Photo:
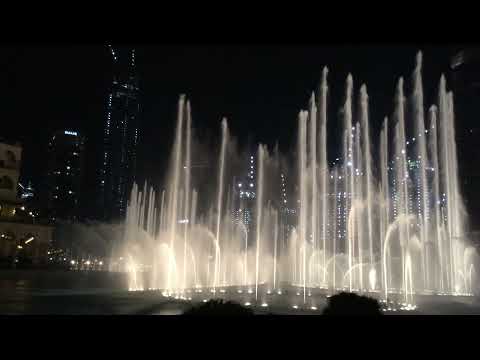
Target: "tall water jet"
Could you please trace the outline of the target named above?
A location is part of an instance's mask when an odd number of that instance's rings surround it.
[[[369,120],[368,97],[366,85],[364,83],[360,89],[360,122],[363,133],[363,160],[364,164],[363,168],[364,170],[366,205],[367,203],[367,226],[369,253],[369,261],[370,267],[369,272],[371,272],[374,267],[374,263],[373,230],[373,194],[372,171],[372,162],[370,146],[370,133]]]
[[[302,275],[303,289],[304,303],[306,299],[306,255],[305,246],[307,239],[307,235],[306,233],[308,208],[307,199],[307,168],[306,164],[307,160],[307,151],[306,147],[307,141],[307,119],[308,113],[302,110],[299,115],[299,175],[300,200],[299,219],[299,240],[300,250],[303,246],[304,250],[302,254]]]
[[[442,293],[445,291],[445,281],[446,283],[444,265],[445,263],[443,239],[441,231],[443,221],[442,221],[440,209],[441,204],[439,176],[440,172],[439,168],[438,151],[438,145],[437,112],[437,106],[431,106],[429,111],[430,117],[430,121],[429,144],[433,175],[433,209],[434,223],[436,232],[437,258],[437,263],[438,287]]]
[[[184,222],[184,247],[183,270],[183,288],[184,290],[187,286],[186,282],[187,270],[186,264],[187,260],[188,232],[191,220],[189,217],[189,211],[191,210],[190,201],[190,191],[191,169],[191,113],[190,104],[188,100],[186,106],[186,157],[184,169],[185,169],[185,193],[184,216],[183,218]]]
[[[447,259],[448,268],[447,277],[450,291],[455,291],[456,279],[456,274],[454,261],[453,240],[454,235],[452,219],[454,197],[453,190],[452,177],[454,177],[452,166],[452,162],[451,155],[452,151],[451,146],[452,146],[449,122],[450,122],[445,77],[442,75],[439,88],[439,108],[440,142],[440,151],[442,160],[440,169],[443,194],[442,202],[446,202],[446,206],[441,207],[444,214],[443,219],[443,224],[446,228],[448,236]]]
[[[274,211],[274,253],[273,257],[274,261],[273,270],[273,288],[275,291],[277,282],[276,283],[277,273],[277,260],[278,234],[278,228],[279,226],[278,221],[279,223],[278,216],[278,211]]]
[[[405,133],[405,112],[404,105],[405,99],[403,93],[403,78],[400,78],[398,82],[396,100],[396,114],[397,118],[395,144],[395,150],[396,158],[395,167],[397,186],[397,191],[399,198],[397,209],[399,216],[409,217],[409,186],[408,188],[409,177],[407,169],[407,155]],[[405,296],[405,301],[408,301],[407,292],[408,294],[408,280],[406,277],[406,257],[409,246],[410,233],[409,224],[407,223],[401,227],[400,236],[400,243],[402,255],[402,279],[403,289]]]
[[[363,181],[362,173],[363,169],[362,165],[363,163],[360,138],[361,130],[360,124],[357,122],[355,127],[354,138],[354,148],[352,165],[351,165],[354,178],[354,196],[352,199],[352,210],[349,212],[352,219],[352,229],[353,239],[356,235],[357,256],[356,257],[358,264],[364,264],[363,252],[364,248],[363,239],[363,223],[362,223],[364,211],[363,192]],[[363,266],[359,266],[356,285],[362,292],[363,290]]]
[[[430,242],[428,238],[429,223],[429,198],[427,178],[427,170],[428,163],[426,143],[426,135],[424,119],[423,89],[422,82],[422,53],[418,52],[416,60],[416,67],[414,73],[413,97],[414,115],[416,146],[414,154],[416,158],[415,160],[419,166],[419,173],[417,176],[417,201],[418,215],[421,223],[422,261],[422,270],[424,286],[427,290],[430,286],[429,271],[429,256],[427,242]]]
[[[218,187],[217,204],[217,211],[216,234],[216,238],[217,246],[215,250],[214,280],[213,288],[215,289],[217,287],[219,274],[221,261],[220,246],[220,230],[222,211],[222,206],[224,186],[224,174],[225,162],[226,150],[228,138],[228,129],[227,122],[226,118],[223,118],[221,123],[222,131],[221,152],[220,150],[219,167]]]
[[[325,66],[322,72],[322,77],[319,95],[320,93],[319,115],[320,119],[319,128],[319,145],[318,149],[320,162],[319,169],[321,188],[320,194],[321,198],[322,213],[321,222],[323,257],[324,270],[323,273],[323,285],[326,286],[326,274],[327,242],[328,210],[328,191],[329,173],[327,159],[327,101],[328,87],[327,80],[328,70]]]
[[[333,255],[333,279],[332,281],[333,285],[333,293],[336,289],[336,258],[335,258],[337,247],[337,217],[340,210],[337,206],[337,194],[338,188],[337,184],[338,174],[338,169],[335,167],[333,171],[333,192],[332,197],[333,201],[332,208],[334,209],[333,216],[333,231],[332,229],[333,237],[332,235],[333,241],[332,251]]]
[[[317,214],[318,200],[317,173],[317,134],[317,110],[315,102],[315,94],[312,93],[310,101],[310,110],[309,114],[310,124],[310,159],[309,163],[311,180],[311,191],[310,195],[311,203],[311,207],[310,230],[312,242],[312,253],[318,249],[317,244],[318,218]]]
[[[463,244],[465,233],[463,221],[462,217],[463,213],[463,205],[460,193],[459,180],[457,150],[455,137],[454,114],[454,109],[453,92],[448,92],[448,120],[450,148],[451,176],[451,190],[452,198],[446,201],[452,202],[452,211],[448,221],[452,223],[452,230],[453,236],[452,240],[453,244],[453,263],[455,269],[463,267],[463,250],[465,246]]]
[[[352,104],[353,82],[352,74],[347,75],[345,102],[343,111],[344,115],[344,127],[343,160],[343,173],[346,193],[350,195],[350,198],[345,198],[345,208],[348,213],[348,217],[349,219],[353,207],[354,191],[354,179],[352,171],[353,169],[353,150],[352,117]],[[353,256],[354,238],[353,229],[347,229],[348,249],[348,265],[350,269],[353,264]],[[352,277],[350,272],[349,279],[349,290],[352,291],[353,287]]]
[[[169,205],[170,214],[169,218],[170,232],[169,230],[170,242],[170,249],[175,255],[175,250],[174,250],[176,234],[177,230],[178,196],[180,177],[180,173],[182,149],[182,135],[183,127],[184,107],[185,95],[181,95],[178,104],[178,109],[177,126],[173,152],[174,156],[173,171],[173,177],[171,187]],[[168,268],[168,290],[172,291],[172,270],[170,265]]]
[[[384,259],[387,255],[385,253],[384,244],[386,237],[387,229],[390,222],[390,202],[389,181],[388,172],[389,168],[388,159],[388,118],[385,118],[382,126],[380,144],[380,167],[381,171],[380,204],[380,210],[381,220],[380,218],[381,259]],[[385,300],[387,299],[388,293],[388,275],[386,265],[382,267],[382,277],[384,281]]]
[[[255,269],[255,300],[258,301],[259,268],[260,254],[261,230],[262,221],[263,193],[263,189],[264,185],[263,181],[264,173],[264,163],[265,151],[263,146],[259,144],[258,151],[258,165],[257,188],[256,217],[257,221],[256,226],[256,246]]]

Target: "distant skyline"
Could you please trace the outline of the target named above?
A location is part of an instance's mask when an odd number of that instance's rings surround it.
[[[356,93],[363,82],[368,88],[373,132],[377,130],[382,119],[393,111],[393,100],[396,84],[400,75],[405,78],[407,88],[414,67],[416,51],[423,50],[425,106],[436,102],[436,90],[441,73],[449,73],[449,61],[455,50],[454,46],[379,45],[337,46],[312,45],[199,46],[174,45],[142,46],[131,45],[136,47],[142,104],[139,138],[138,175],[139,180],[149,179],[156,183],[161,181],[169,154],[173,132],[177,101],[180,94],[185,93],[192,103],[193,125],[200,137],[217,136],[222,116],[227,116],[232,134],[245,143],[248,137],[255,142],[262,141],[272,146],[277,139],[283,151],[294,146],[296,139],[297,115],[300,109],[306,108],[311,92],[317,88],[323,66],[329,67],[329,126],[334,127],[343,97],[345,79],[348,73],[352,73]],[[0,60],[3,71],[0,77],[0,85],[2,129],[0,136],[21,142],[24,147],[24,161],[21,179],[33,180],[35,187],[46,169],[41,159],[45,156],[49,137],[54,131],[71,129],[81,131],[86,137],[87,161],[91,161],[101,142],[108,87],[111,80],[110,52],[106,44],[97,43],[93,45],[36,46],[11,45],[0,48]],[[335,157],[333,145],[329,144],[330,157]]]

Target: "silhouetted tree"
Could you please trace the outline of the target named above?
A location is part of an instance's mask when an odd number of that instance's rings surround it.
[[[232,316],[236,316],[253,315],[253,311],[238,304],[230,301],[226,302],[220,300],[211,300],[198,306],[192,308],[186,311],[183,315],[193,315]]]
[[[327,306],[323,312],[323,315],[374,315],[372,316],[382,315],[379,303],[374,299],[352,293],[347,293],[343,292],[329,298]]]

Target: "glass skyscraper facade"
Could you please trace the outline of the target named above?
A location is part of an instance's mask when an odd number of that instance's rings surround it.
[[[49,159],[47,179],[47,206],[49,219],[53,221],[60,219],[64,220],[77,221],[81,216],[81,210],[80,203],[82,196],[82,189],[85,166],[84,157],[84,146],[85,140],[77,131],[67,130],[63,130],[55,133],[52,137],[49,143]]]
[[[138,125],[140,108],[139,97],[139,85],[135,62],[135,49],[124,47],[116,47],[109,45],[109,49],[111,53],[113,69],[113,78],[107,99],[107,109],[105,117],[103,139],[103,148],[99,184],[100,192],[99,201],[100,217],[106,221],[113,221],[122,219],[125,215],[128,198],[135,177],[138,136]]]

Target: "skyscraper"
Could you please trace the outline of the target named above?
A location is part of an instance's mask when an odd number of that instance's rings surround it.
[[[84,159],[84,146],[85,140],[78,132],[69,130],[63,130],[55,133],[52,138],[49,144],[49,157],[47,181],[47,207],[50,219],[53,220],[61,219],[75,221],[81,217],[80,204],[82,196],[82,182],[85,168]]]
[[[106,221],[114,221],[124,217],[129,193],[134,180],[136,169],[136,159],[138,136],[138,119],[140,110],[139,97],[139,86],[135,63],[135,49],[108,46],[112,57],[113,73],[113,78],[107,99],[107,108],[103,132],[103,140],[104,144],[99,181],[100,197],[99,195],[101,218]]]

